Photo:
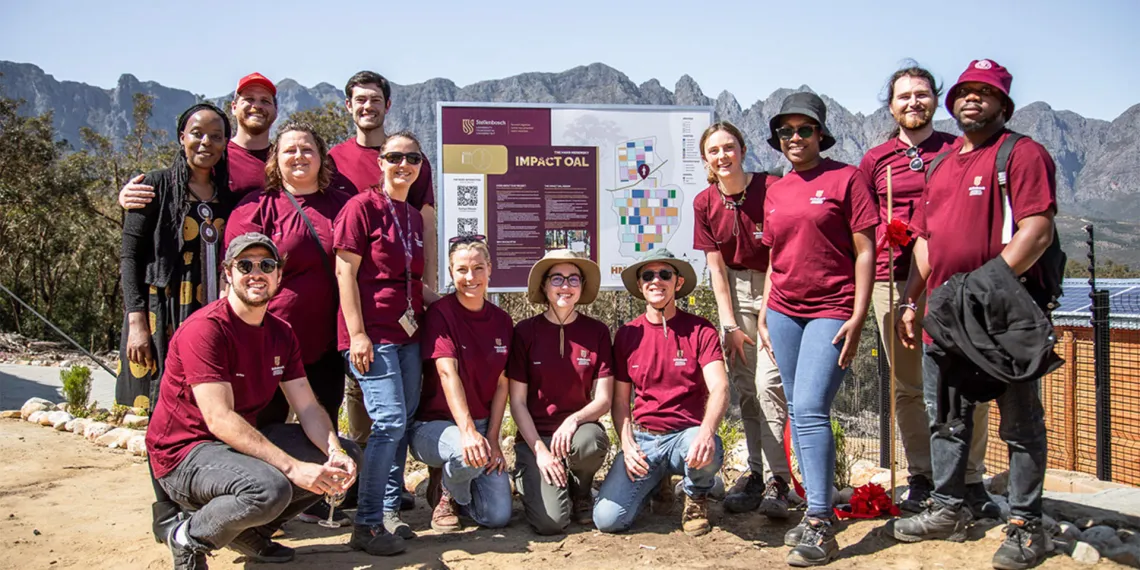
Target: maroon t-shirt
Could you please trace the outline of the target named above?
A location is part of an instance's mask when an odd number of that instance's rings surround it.
[[[1002,131],[969,153],[960,154],[960,141],[934,171],[916,211],[912,226],[918,234],[928,240],[928,257],[931,268],[927,289],[930,294],[954,274],[976,270],[1002,252],[1003,208],[996,170],[996,153],[1009,131]],[[1023,138],[1013,147],[1007,169],[1014,230],[1017,222],[1027,217],[1056,211],[1056,186],[1054,161],[1043,146],[1028,138]],[[1024,277],[1041,282],[1040,266],[1034,265]],[[931,338],[924,333],[924,339],[929,343]]]
[[[421,356],[424,362],[421,398],[416,418],[421,421],[445,420],[454,422],[443,391],[435,360],[441,358],[455,358],[467,405],[473,420],[487,419],[490,415],[490,408],[500,375],[504,372],[512,339],[513,325],[511,318],[505,311],[487,301],[480,311],[471,311],[463,307],[454,294],[449,294],[430,306],[424,319],[421,342]]]
[[[694,229],[693,248],[706,252],[720,251],[727,267],[736,270],[749,269],[762,272],[767,270],[769,256],[768,247],[762,244],[764,215],[764,204],[767,188],[780,178],[762,173],[756,173],[743,193],[733,196],[722,196],[716,184],[712,184],[696,196],[693,201],[694,217]],[[736,206],[731,210],[725,201]]]
[[[632,382],[635,394],[633,410],[633,420],[647,429],[658,431],[675,431],[697,426],[702,422],[709,393],[703,374],[703,367],[711,362],[724,361],[718,334],[710,322],[703,318],[678,309],[674,318],[667,319],[668,337],[664,335],[662,325],[650,323],[644,314],[619,328],[614,339],[615,380],[623,382]]]
[[[248,325],[235,314],[226,298],[222,298],[194,312],[175,333],[170,343],[160,394],[146,434],[147,452],[156,478],[164,477],[180,464],[197,444],[218,440],[209,430],[192,391],[194,385],[215,382],[230,383],[234,399],[234,410],[253,426],[259,412],[270,402],[280,383],[305,377],[298,341],[288,323],[268,312],[261,326]]]
[[[908,147],[896,137],[869,150],[858,167],[877,193],[880,222],[876,230],[875,244],[879,243],[885,233],[888,221],[887,178],[887,167],[891,166],[891,183],[894,206],[892,212],[893,218],[909,224],[912,218],[925,185],[926,168],[913,172],[909,167],[911,160],[904,155]],[[949,150],[956,139],[954,135],[936,131],[918,146],[919,156],[927,166],[934,157]],[[895,249],[895,279],[905,282],[908,277],[914,245],[913,239],[910,244]],[[876,269],[876,281],[889,281],[889,249],[885,247],[877,252]]]
[[[255,191],[264,189],[266,175],[265,170],[269,152],[269,147],[259,150],[248,150],[231,140],[227,144],[227,156],[229,176],[230,190],[239,196]]]
[[[246,195],[232,213],[226,228],[225,246],[234,238],[248,232],[260,232],[270,237],[286,260],[279,290],[269,304],[269,310],[286,321],[292,326],[301,346],[303,363],[312,364],[328,351],[336,348],[337,290],[333,273],[333,221],[352,195],[329,187],[324,191],[295,197],[319,236],[320,242],[314,239],[305,222],[282,190],[265,191],[259,190]]]
[[[561,356],[559,349],[559,326],[541,314],[520,322],[515,328],[506,375],[512,380],[527,384],[527,408],[540,436],[551,436],[568,416],[582,409],[590,402],[595,380],[612,375],[612,347],[608,327],[603,323],[581,314],[563,328],[565,343]]]
[[[346,189],[352,192],[363,192],[379,184],[383,176],[379,164],[380,147],[365,147],[358,144],[355,139],[349,139],[332,148],[329,153],[337,172],[346,179]],[[415,209],[422,210],[425,205],[435,206],[435,202],[431,167],[425,154],[417,179],[410,188],[407,200]]]
[[[410,283],[412,307],[417,320],[424,314],[422,273],[424,269],[423,222],[420,212],[405,202],[390,200],[384,192],[374,189],[354,196],[345,205],[334,223],[334,248],[354,253],[362,258],[357,275],[362,317],[367,334],[373,344],[404,344],[418,340],[419,331],[411,338],[398,322],[408,307],[408,288]],[[337,318],[338,349],[343,350],[349,349],[350,339],[342,309]],[[404,238],[412,247],[411,274],[408,279]]]
[[[772,275],[768,306],[788,316],[807,318],[829,318],[846,320],[852,316],[855,298],[855,252],[852,234],[875,226],[879,221],[877,203],[867,181],[855,167],[824,158],[819,166],[807,172],[792,171],[771,186],[766,197],[766,228],[762,242],[771,248]]]

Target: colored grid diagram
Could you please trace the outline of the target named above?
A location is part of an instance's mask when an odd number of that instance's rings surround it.
[[[649,137],[619,143],[616,148],[616,175],[619,187],[614,190],[613,207],[618,216],[620,252],[627,256],[648,252],[664,246],[680,224],[680,190],[675,187],[661,187],[656,171],[669,161],[661,159],[655,151],[655,138]]]
[[[619,182],[634,182],[644,178],[638,174],[641,166],[648,165],[652,169],[654,161],[654,138],[643,139],[628,141],[623,144],[619,144],[617,148],[617,163]]]

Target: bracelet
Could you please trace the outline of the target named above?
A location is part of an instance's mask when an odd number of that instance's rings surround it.
[[[330,446],[327,451],[326,455],[331,457],[333,454],[338,453],[347,456],[347,452],[343,448],[335,446]]]
[[[721,327],[723,335],[727,335],[740,329],[739,325],[723,325]]]
[[[918,308],[916,303],[908,303],[902,302],[898,304],[898,309],[902,309],[906,308],[916,312]]]

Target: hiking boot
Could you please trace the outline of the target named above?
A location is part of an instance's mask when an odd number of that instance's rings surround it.
[[[431,528],[441,533],[454,532],[462,529],[457,510],[456,505],[448,492],[441,487],[441,493],[439,501],[433,510],[431,518]]]
[[[1048,532],[1045,532],[1040,521],[1028,522],[1023,519],[1011,517],[1005,529],[1006,539],[996,552],[992,560],[993,567],[998,570],[1023,570],[1037,565],[1054,549],[1054,545]]]
[[[750,471],[747,475],[739,477],[727,494],[723,503],[725,510],[734,513],[740,513],[749,512],[757,509],[763,501],[766,489],[764,481],[761,474]]]
[[[824,565],[838,557],[839,549],[834,533],[833,523],[831,519],[823,519],[805,516],[805,527],[798,543],[789,553],[786,560],[788,565],[795,567],[803,567]]]
[[[243,555],[250,561],[262,563],[285,563],[294,560],[295,556],[294,549],[273,541],[265,537],[254,528],[249,528],[244,531],[234,538],[227,547]]]
[[[408,524],[401,519],[398,512],[390,511],[383,512],[383,526],[387,532],[403,538],[404,540],[415,538],[416,534],[412,530]]]
[[[209,548],[190,537],[188,544],[179,544],[175,537],[178,528],[188,523],[188,518],[186,521],[169,529],[165,541],[173,557],[173,570],[208,570],[207,557]]]
[[[967,529],[972,519],[969,509],[961,508],[956,511],[945,507],[931,499],[926,502],[926,508],[922,513],[903,519],[895,519],[892,523],[892,534],[897,540],[910,543],[933,539],[941,539],[957,542],[964,542],[967,536]]]
[[[429,478],[427,487],[425,493],[425,497],[428,503],[428,506],[433,508],[439,503],[442,493],[442,483],[443,473],[442,468],[436,467],[428,467]]]
[[[401,501],[400,506],[400,511],[407,511],[415,509],[415,495],[405,489],[401,491],[400,497]]]
[[[789,488],[786,482],[780,476],[773,476],[768,481],[763,493],[763,498],[759,506],[759,513],[771,519],[784,520],[789,517],[789,500],[788,496]]]
[[[571,519],[576,523],[580,525],[589,526],[593,526],[593,511],[594,501],[592,495],[588,494],[586,495],[578,496],[572,499]]]
[[[684,507],[682,517],[682,528],[685,533],[690,536],[700,536],[706,534],[711,531],[711,526],[708,515],[708,500],[707,495],[699,498],[690,497],[686,494],[684,498]]]
[[[349,544],[352,549],[362,551],[375,556],[391,556],[405,551],[406,545],[403,538],[386,532],[382,525],[369,525],[353,524],[353,532]]]
[[[808,517],[805,515],[797,525],[786,532],[784,538],[784,545],[790,547],[794,547],[799,544],[804,533],[808,526]]]
[[[333,510],[333,515],[332,522],[342,526],[352,523],[351,518],[346,515],[342,510],[332,508],[326,501],[321,500],[308,508],[296,517],[296,518],[302,522],[313,524],[317,524],[323,521],[328,521],[330,510]]]
[[[1000,506],[994,501],[985,488],[984,483],[979,482],[966,485],[965,495],[964,500],[965,506],[969,509],[975,520],[982,519],[1000,519],[1002,514]]]
[[[924,504],[930,497],[933,487],[932,481],[926,475],[916,475],[908,477],[908,490],[906,498],[899,502],[900,509],[913,513],[921,513],[924,509]]]
[[[656,491],[651,497],[651,510],[654,514],[661,515],[667,515],[671,512],[676,499],[673,482],[671,476],[665,476],[661,481]]]
[[[166,539],[172,529],[185,519],[185,515],[178,504],[171,501],[157,501],[152,504],[152,532],[156,541],[161,544],[165,544]]]

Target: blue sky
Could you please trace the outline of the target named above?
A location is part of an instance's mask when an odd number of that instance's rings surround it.
[[[1010,68],[1014,76],[1013,97],[1020,106],[1038,100],[1091,117],[1111,120],[1140,100],[1140,0],[959,0],[955,2],[876,2],[824,0],[814,2],[596,1],[419,1],[367,0],[334,10],[310,1],[221,2],[1,0],[0,59],[34,63],[57,78],[112,88],[122,73],[211,96],[224,94],[247,72],[257,70],[276,80],[290,77],[309,87],[323,80],[338,86],[355,71],[371,68],[404,85],[442,76],[462,85],[532,71],[555,72],[594,62],[603,62],[627,74],[637,84],[655,77],[670,91],[683,73],[691,75],[711,98],[730,90],[745,108],[777,88],[805,84],[836,99],[853,111],[875,111],[885,78],[906,58],[914,58],[950,84],[973,58],[990,58]],[[623,9],[622,4],[648,6],[642,13]]]

